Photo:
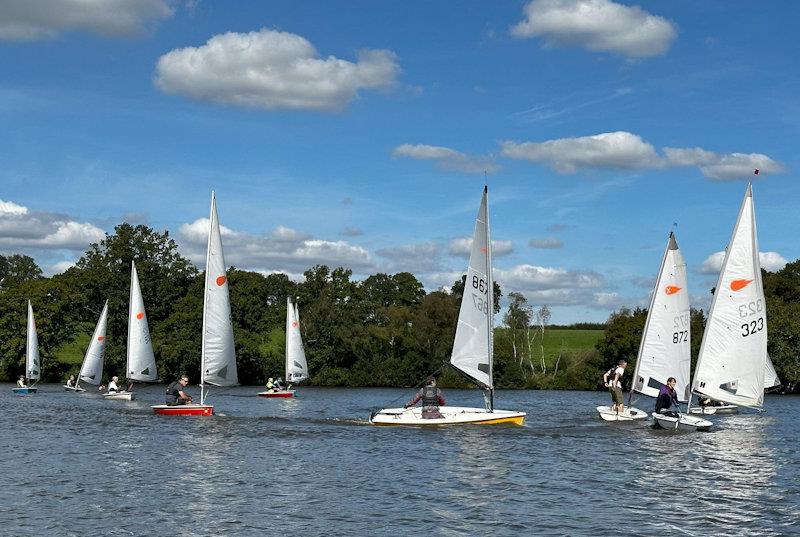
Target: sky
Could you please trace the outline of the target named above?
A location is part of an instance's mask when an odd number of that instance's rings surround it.
[[[211,190],[216,191],[227,264],[268,274],[281,271],[297,281],[315,263],[349,267],[357,279],[379,272],[412,271],[430,291],[452,283],[465,272],[471,235],[484,183],[488,182],[495,278],[505,293],[522,292],[534,308],[548,304],[555,324],[603,320],[618,307],[646,306],[670,231],[674,230],[688,267],[691,304],[706,308],[748,180],[753,184],[762,267],[773,271],[800,257],[800,225],[797,140],[800,129],[800,70],[797,63],[799,2],[547,0],[492,2],[352,1],[3,0],[0,4],[0,254],[31,254],[49,275],[63,271],[122,221],[169,230],[183,253],[203,269]]]

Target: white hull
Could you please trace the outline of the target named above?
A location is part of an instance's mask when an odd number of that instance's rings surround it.
[[[374,425],[391,426],[439,426],[473,424],[489,424],[512,423],[521,426],[527,413],[503,410],[495,410],[491,412],[481,408],[443,406],[439,408],[442,418],[430,419],[422,418],[422,407],[383,409],[371,416],[370,423]]]
[[[65,391],[79,392],[83,392],[87,391],[83,388],[71,386],[64,385],[63,388],[64,386]]]
[[[643,419],[647,418],[647,413],[634,407],[625,407],[624,412],[618,412],[607,406],[598,406],[596,408],[601,419],[605,421],[631,421]]]
[[[710,421],[694,416],[686,414],[682,414],[678,417],[667,416],[653,412],[652,415],[654,420],[654,424],[658,428],[669,430],[708,431],[712,425]]]
[[[135,394],[133,392],[121,391],[119,392],[102,394],[105,399],[122,400],[130,401],[135,398]]]
[[[723,405],[721,406],[693,407],[688,411],[692,414],[701,414],[705,415],[720,414],[731,414],[738,413],[739,409],[736,405]]]

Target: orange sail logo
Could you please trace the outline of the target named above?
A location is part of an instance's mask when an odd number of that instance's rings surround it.
[[[753,281],[752,279],[739,279],[737,280],[733,280],[730,284],[731,290],[735,291],[739,291],[743,289]]]
[[[216,278],[216,283],[219,287],[220,286],[224,285],[227,280],[226,276],[223,275]]]
[[[672,295],[680,291],[683,288],[679,287],[670,285],[665,287],[665,291],[667,295]]]

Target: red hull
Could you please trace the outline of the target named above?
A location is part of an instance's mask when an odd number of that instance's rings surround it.
[[[265,392],[261,392],[257,395],[261,397],[272,398],[290,398],[294,396],[294,391],[286,391],[272,392],[269,391]]]
[[[187,406],[189,405],[173,406],[159,405],[152,407],[155,414],[166,415],[179,415],[202,416],[209,416],[213,415],[213,405],[195,405]]]

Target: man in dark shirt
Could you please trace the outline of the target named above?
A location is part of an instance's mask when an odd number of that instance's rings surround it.
[[[188,384],[189,380],[187,376],[183,375],[180,379],[170,384],[167,389],[165,401],[167,406],[174,406],[187,404],[192,402],[192,398],[184,390]]]
[[[677,394],[675,390],[676,380],[674,377],[669,377],[666,384],[660,388],[656,401],[655,412],[673,417],[677,417],[677,413],[670,410],[673,405],[678,406]]]
[[[422,401],[422,412],[421,414],[423,419],[434,419],[443,417],[439,411],[439,406],[445,406],[445,400],[442,391],[436,385],[436,379],[432,376],[426,380],[426,385],[418,391],[414,398],[407,403],[403,408],[409,408],[415,405],[417,402]]]

